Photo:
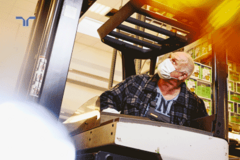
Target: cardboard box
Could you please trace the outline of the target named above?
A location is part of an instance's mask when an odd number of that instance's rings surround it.
[[[195,59],[194,49],[191,49],[187,51],[188,55],[189,53],[192,58],[193,59]]]
[[[230,70],[234,71],[234,67],[235,69],[234,64],[234,63],[230,61],[228,61],[228,70]]]
[[[233,102],[228,102],[228,110],[229,112],[233,112],[234,110],[234,106]]]
[[[229,80],[235,81],[239,81],[239,73],[234,72],[230,71],[229,72]]]
[[[191,78],[198,79],[200,79],[201,75],[200,77],[201,64],[195,62],[194,66],[194,70],[192,76],[191,74]]]
[[[230,91],[230,95],[228,96],[230,96],[230,100],[236,102],[240,102],[240,98],[238,94],[231,92]]]
[[[240,124],[240,115],[239,115],[235,113],[230,113],[230,122]]]
[[[200,76],[201,74],[201,79],[204,80],[209,81],[207,82],[212,82],[212,68],[209,66],[201,65],[201,72]]]
[[[210,84],[198,81],[197,84],[196,94],[199,96],[206,98],[211,98],[211,85]]]
[[[201,86],[200,82],[197,82],[196,92],[195,92],[198,96],[203,97],[202,90],[202,84]]]
[[[205,91],[205,96],[206,98],[210,98],[211,100],[211,85],[210,84],[206,86]]]
[[[236,119],[236,123],[239,124],[240,124],[240,115],[235,114]]]
[[[203,99],[205,106],[205,107],[207,111],[208,115],[212,115],[212,104],[210,100]]]
[[[195,47],[195,58],[196,58],[202,55],[202,47],[203,46],[199,45]]]
[[[237,122],[236,117],[234,113],[230,113],[230,122],[236,123]]]
[[[236,92],[240,93],[240,83],[236,83]]]
[[[208,51],[208,42],[204,42],[206,43],[203,43],[202,48],[202,55],[210,53]]]
[[[228,90],[231,91],[235,92],[236,91],[236,87],[234,82],[232,81],[228,81]],[[239,87],[239,89],[240,89],[240,88]]]
[[[189,78],[191,79],[186,80],[185,82],[187,86],[190,90],[190,91],[195,93],[196,92],[197,80],[193,79]]]
[[[238,104],[237,113],[240,114],[240,104]]]
[[[234,113],[237,113],[238,104],[236,103],[234,103]]]
[[[199,88],[203,90],[201,91],[200,92],[202,96],[202,97],[207,98],[211,98],[211,85],[209,84],[204,83],[200,82],[199,83],[198,85],[202,87]]]

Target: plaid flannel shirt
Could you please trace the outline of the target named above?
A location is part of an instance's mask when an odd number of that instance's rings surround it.
[[[101,110],[108,108],[112,108],[122,112],[121,114],[133,115],[138,116],[145,116],[145,112],[148,105],[151,101],[155,99],[157,92],[156,88],[159,77],[156,73],[154,76],[144,75],[137,75],[126,78],[126,79],[118,84],[113,88],[103,93],[100,97],[100,106]],[[190,91],[186,86],[185,82],[181,84],[181,90],[179,96],[177,100],[173,102],[170,113],[170,123],[179,125],[190,126],[192,120],[198,118],[203,117],[208,115],[206,111],[205,106],[203,100],[199,98],[196,94]]]

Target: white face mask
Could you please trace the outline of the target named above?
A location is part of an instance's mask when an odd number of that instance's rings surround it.
[[[162,62],[160,63],[157,69],[157,72],[160,78],[165,79],[176,79],[178,78],[174,78],[170,76],[170,73],[176,70],[172,63],[171,62],[169,58],[166,59]]]

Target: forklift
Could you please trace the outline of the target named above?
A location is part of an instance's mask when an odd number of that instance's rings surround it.
[[[212,15],[211,10],[222,3],[220,2],[211,2],[207,5],[194,6],[188,7],[186,3],[175,4],[170,1],[155,0],[151,1],[143,0],[131,0],[98,29],[98,32],[102,42],[122,52],[122,59],[123,79],[136,74],[135,65],[135,59],[151,59],[149,75],[154,75],[157,57],[177,50],[197,40],[206,34],[210,34],[212,43],[212,65],[213,71],[212,75],[213,87],[212,105],[213,115],[194,120],[191,127],[187,127],[153,121],[143,117],[139,117],[106,113],[99,113],[99,98],[95,97],[84,104],[84,107],[93,106],[97,110],[83,119],[77,112],[64,122],[74,140],[77,151],[77,159],[92,159],[96,160],[127,159],[131,160],[148,159],[229,159],[228,144],[228,96],[227,79],[228,75],[227,58],[227,54],[230,36],[226,38],[227,26],[222,25],[218,26],[210,25],[211,20],[207,17]],[[34,22],[24,64],[22,66],[16,91],[24,99],[36,102],[46,107],[58,118],[60,113],[61,105],[71,56],[79,18],[84,14],[95,1],[71,0],[53,0],[51,1],[43,0],[38,3],[36,10],[36,19]],[[139,14],[151,20],[163,23],[167,26],[171,26],[171,29],[155,26],[130,16],[134,13]],[[151,35],[143,31],[126,26],[124,22],[130,23],[149,30],[165,35],[166,38]],[[175,17],[170,17],[163,13],[174,13]],[[159,134],[167,136],[163,138],[157,138]],[[42,75],[41,79],[35,77]],[[117,33],[114,29],[118,29]]]

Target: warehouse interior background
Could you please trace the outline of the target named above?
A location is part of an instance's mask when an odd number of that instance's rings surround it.
[[[120,6],[126,4],[129,0],[116,0],[112,1],[104,0],[97,0],[98,4],[94,10],[89,10],[84,14],[79,21],[79,32],[77,32],[70,66],[61,110],[61,118],[65,119],[73,114],[80,106],[93,97],[100,95],[104,91],[108,89],[108,85],[113,49],[100,41],[100,39],[97,33],[97,29],[109,18],[104,15],[112,9],[119,9]],[[29,26],[22,26],[22,20],[16,19],[16,16],[21,16],[26,19],[31,16],[34,16],[34,13],[38,0],[0,0],[0,69],[0,86],[1,94],[13,96],[18,76],[22,63],[24,63],[24,58],[33,21],[29,20]],[[122,80],[122,72],[121,57],[119,53],[117,57],[113,86],[114,85]]]
[[[71,116],[81,106],[90,99],[101,94],[108,89],[110,74],[113,52],[113,48],[103,43],[98,36],[97,29],[110,18],[106,14],[115,9],[116,10],[125,5],[129,0],[97,0],[93,6],[79,19],[78,31],[76,35],[75,42],[70,65],[63,99],[61,108],[60,119],[65,120]],[[25,19],[31,16],[34,16],[35,9],[39,0],[0,0],[0,99],[5,98],[1,95],[5,95],[9,97],[14,97],[14,92],[18,79],[20,69],[25,60],[24,58],[28,44],[31,30],[33,24],[33,20],[29,20],[29,26],[23,26],[23,21],[15,18],[19,15]],[[113,86],[122,81],[122,64],[121,53],[118,52],[116,62]],[[235,56],[239,51],[239,41],[231,41],[233,47],[229,51],[236,61],[240,62],[240,56]],[[236,21],[235,26],[230,26],[226,32],[227,33],[234,28],[238,28],[231,34],[233,40],[239,40],[239,34],[235,34],[240,28],[235,27],[240,25],[240,21]],[[150,60],[142,61],[144,65],[142,72],[148,71]],[[239,107],[238,112],[240,112],[240,97],[237,108]],[[131,15],[136,18],[136,14]],[[226,36],[228,39],[231,36]]]
[[[80,18],[73,51],[65,90],[62,104],[60,118],[65,119],[69,117],[82,105],[87,101],[92,98],[99,95],[108,89],[109,78],[113,52],[113,48],[101,42],[97,30],[101,25],[109,19],[109,17],[105,15],[114,9],[117,10],[124,5],[130,0],[115,0],[111,1],[105,0],[97,0],[85,14]],[[24,63],[24,56],[26,52],[33,20],[29,20],[29,26],[23,26],[22,20],[16,19],[16,16],[20,16],[26,19],[31,16],[34,16],[35,9],[39,0],[0,0],[0,70],[0,94],[12,96],[15,88],[22,63]],[[117,54],[113,86],[122,80],[122,62],[120,53]],[[149,61],[143,62],[144,66],[142,70],[143,72],[149,68]],[[136,14],[131,15],[136,18]],[[235,39],[237,39],[237,34],[235,34]],[[236,41],[234,46],[238,46]],[[234,55],[233,51],[230,52]],[[125,24],[129,26],[131,24]],[[146,29],[145,31],[149,33]]]

